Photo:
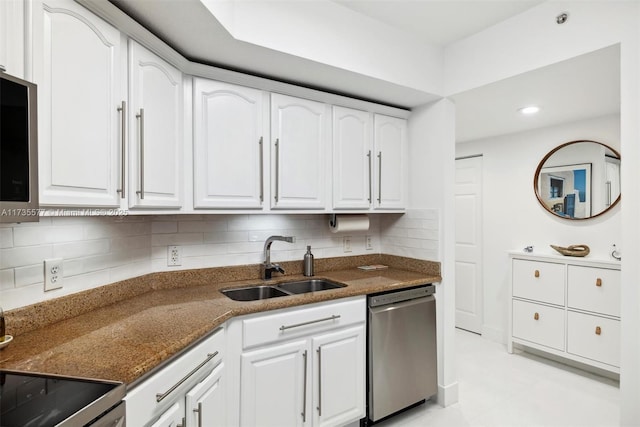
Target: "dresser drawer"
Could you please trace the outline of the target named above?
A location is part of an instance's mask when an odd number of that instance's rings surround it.
[[[565,301],[565,266],[562,264],[514,259],[512,265],[513,295],[517,297],[539,301],[559,305],[564,305]]]
[[[619,367],[620,363],[620,321],[582,313],[568,311],[568,325],[567,332],[568,336],[567,345],[567,351],[573,354],[614,366]]]
[[[264,315],[258,315],[242,320],[243,344],[244,349],[260,345],[296,338],[320,331],[332,329],[366,321],[366,296],[360,296],[346,301],[323,303],[310,306],[292,308],[282,310],[274,314]]]
[[[620,316],[620,271],[618,270],[589,267],[579,266],[568,266],[568,307],[605,314],[613,316]]]
[[[513,320],[513,336],[525,340],[559,350],[564,350],[565,337],[564,334],[564,310],[562,309],[517,300],[513,300]]]

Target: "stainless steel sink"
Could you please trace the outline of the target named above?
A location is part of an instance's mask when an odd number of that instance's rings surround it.
[[[297,294],[320,291],[345,287],[346,285],[326,280],[327,279],[309,279],[298,281],[281,283],[276,287],[292,294]]]
[[[252,301],[284,296],[290,295],[290,294],[273,286],[249,286],[251,287],[238,288],[223,290],[221,292],[228,297],[237,301]]]
[[[324,279],[307,279],[303,280],[282,283],[275,285],[268,285],[250,286],[239,288],[228,289],[220,291],[226,296],[237,301],[253,301],[305,293],[314,292],[345,287],[346,285],[334,282]]]

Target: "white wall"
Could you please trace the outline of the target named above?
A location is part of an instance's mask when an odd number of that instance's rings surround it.
[[[436,298],[438,354],[438,380],[439,384],[438,401],[443,407],[458,402],[458,388],[455,349],[455,242],[453,238],[455,234],[454,189],[455,159],[455,110],[451,101],[444,99],[414,110],[410,116],[408,129],[410,145],[409,150],[411,177],[409,187],[409,198],[412,209],[439,209],[439,228],[438,251],[443,281],[436,287]]]
[[[640,407],[637,403],[640,390],[640,336],[637,332],[640,325],[640,264],[634,261],[640,258],[640,248],[637,244],[640,239],[640,189],[637,184],[640,180],[640,60],[640,3],[636,1],[588,1],[548,1],[524,13],[450,46],[445,49],[445,94],[454,94],[618,43],[621,47],[621,150],[623,158],[621,190],[623,195],[620,211],[621,218],[622,242],[625,252],[622,268],[621,420],[623,425],[637,425],[640,421]],[[555,17],[562,12],[569,12],[569,21],[562,25],[555,24]]]
[[[537,200],[533,190],[534,175],[538,164],[547,153],[562,143],[580,139],[590,139],[604,143],[619,151],[620,141],[620,117],[615,115],[520,133],[461,143],[456,145],[456,157],[483,155],[482,196],[483,269],[484,303],[483,335],[506,343],[509,290],[509,265],[507,251],[521,249],[532,244],[536,253],[554,253],[549,244],[564,246],[572,244],[587,244],[591,250],[591,257],[610,258],[611,243],[616,243],[621,250],[621,224],[620,205],[614,207],[613,211],[591,220],[576,221],[559,218],[542,209]]]
[[[122,218],[96,217],[45,217],[38,223],[0,224],[0,305],[6,310],[153,272],[234,265],[255,264],[262,262],[264,242],[271,234],[296,235],[296,243],[275,242],[271,249],[271,259],[276,262],[302,259],[307,245],[311,245],[315,258],[384,253],[429,260],[438,260],[438,212],[431,210],[408,210],[406,214],[370,214],[370,230],[335,234],[328,229],[328,215],[161,215],[155,216],[130,216]],[[43,292],[43,261],[50,258],[63,258],[63,289]],[[182,250],[182,265],[178,267],[167,267],[167,245],[179,245]],[[352,252],[343,252],[343,238],[350,235]],[[372,236],[373,250],[365,249],[365,235]]]

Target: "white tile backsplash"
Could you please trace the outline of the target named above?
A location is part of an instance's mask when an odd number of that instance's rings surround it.
[[[295,243],[275,242],[271,248],[272,261],[301,260],[309,244],[316,258],[386,253],[430,260],[438,260],[438,211],[431,209],[412,209],[403,214],[370,214],[370,230],[340,234],[331,233],[328,226],[329,216],[325,214],[279,214],[165,215],[117,217],[44,217],[40,223],[22,224],[3,224],[0,228],[0,305],[6,310],[153,272],[235,265],[254,264],[262,262],[264,242],[270,235],[292,235],[296,237]],[[43,288],[43,260],[61,256],[64,260],[64,289],[44,293]],[[182,266],[167,267],[167,245],[179,245],[182,251]],[[352,251],[348,253],[343,252],[343,237],[350,236]],[[365,249],[366,235],[372,236],[372,250]]]

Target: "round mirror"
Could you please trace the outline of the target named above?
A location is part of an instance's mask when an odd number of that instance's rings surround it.
[[[547,154],[538,165],[534,178],[534,189],[537,199],[544,208],[553,214],[563,218],[578,220],[592,218],[600,215],[609,210],[620,201],[620,154],[609,146],[595,141],[580,140],[566,143],[556,148]]]

